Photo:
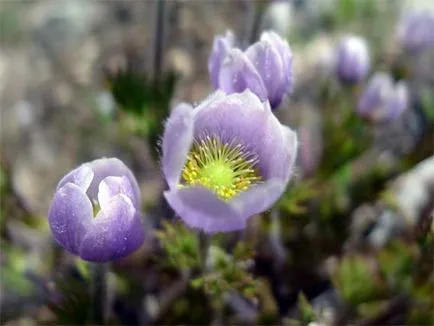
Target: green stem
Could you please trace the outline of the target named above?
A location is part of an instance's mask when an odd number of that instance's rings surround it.
[[[106,325],[107,323],[107,272],[109,268],[109,263],[90,263],[90,287],[91,301],[90,320],[91,324],[96,325]]]

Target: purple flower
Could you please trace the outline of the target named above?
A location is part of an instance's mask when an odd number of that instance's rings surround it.
[[[409,104],[409,94],[407,86],[405,82],[401,81],[395,84],[394,83],[391,76],[385,73],[376,73],[371,79],[363,91],[360,97],[357,111],[358,115],[377,123],[382,123],[389,122],[397,118],[402,112],[408,108]]]
[[[370,58],[368,44],[363,38],[356,36],[348,36],[341,40],[337,50],[336,65],[336,72],[338,77],[341,82],[351,84],[361,82],[368,74],[370,67]]]
[[[297,150],[297,136],[291,129],[280,124],[272,113],[268,102],[262,102],[250,89],[243,92],[227,95],[221,91],[216,92],[195,108],[187,104],[180,104],[173,111],[166,124],[162,144],[162,165],[164,174],[170,189],[164,192],[166,200],[188,226],[200,229],[207,233],[232,231],[244,228],[249,217],[269,209],[282,194],[290,178]]]
[[[144,239],[144,230],[141,222],[140,203],[140,191],[136,179],[130,170],[118,158],[102,158],[79,166],[62,178],[58,184],[48,215],[49,222],[52,233],[56,241],[67,250],[88,261],[104,262],[113,260],[127,256],[140,247]]]
[[[282,102],[287,94],[291,90],[293,82],[292,59],[292,53],[287,42],[274,32],[270,31],[268,32],[263,32],[259,41],[252,45],[244,52],[237,48],[233,47],[232,39],[228,33],[224,39],[220,36],[216,38],[212,52],[209,61],[209,71],[214,88],[222,90],[229,94],[234,93],[240,93],[247,89],[249,89],[259,97],[263,101],[268,100],[272,109],[277,108]]]
[[[419,12],[415,12],[413,11],[404,16],[399,23],[398,28],[398,38],[403,47],[410,52],[416,53],[434,46],[434,13],[429,11]]]

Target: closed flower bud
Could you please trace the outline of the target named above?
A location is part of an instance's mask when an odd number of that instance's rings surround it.
[[[270,31],[268,32],[263,32],[259,41],[252,45],[244,52],[237,48],[232,48],[228,50],[223,61],[220,61],[221,56],[216,54],[215,46],[210,58],[209,70],[213,84],[215,89],[222,89],[226,94],[236,93],[240,93],[247,89],[249,89],[259,97],[263,102],[268,100],[272,109],[276,109],[282,102],[292,88],[293,81],[292,60],[292,53],[287,42],[274,32]],[[214,43],[219,42],[219,36]],[[217,66],[220,69],[210,69]]]
[[[405,15],[399,22],[397,30],[398,38],[401,45],[408,51],[414,53],[422,51],[426,49],[434,47],[434,12],[425,11],[423,12],[414,12],[414,11]]]
[[[392,121],[397,118],[400,114],[408,108],[409,104],[409,93],[407,85],[404,81],[399,81],[395,85],[390,75],[385,73],[376,73],[371,79],[363,91],[360,97],[357,111],[358,115],[376,123],[384,123]]]
[[[363,38],[356,36],[348,36],[341,40],[338,47],[336,57],[336,71],[338,79],[343,83],[353,84],[361,82],[368,74],[370,67],[370,56],[367,42]]]
[[[130,170],[119,160],[115,158],[104,158],[83,164],[69,173],[61,179],[58,185],[48,214],[49,224],[55,240],[65,249],[87,261],[104,262],[113,260],[127,256],[140,247],[144,239],[144,230],[141,222],[140,203],[140,192],[136,179]]]

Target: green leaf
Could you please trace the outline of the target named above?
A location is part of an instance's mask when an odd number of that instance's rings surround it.
[[[376,299],[376,297],[384,291],[384,286],[382,285],[378,275],[376,275],[369,261],[363,257],[359,256],[349,256],[342,259],[333,278],[336,287],[345,300],[355,306]]]

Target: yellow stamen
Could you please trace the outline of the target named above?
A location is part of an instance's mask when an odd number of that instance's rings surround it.
[[[223,143],[219,137],[208,135],[195,142],[187,157],[185,165],[182,172],[183,185],[202,185],[212,190],[219,197],[224,200],[228,200],[241,192],[246,190],[255,184],[261,182],[261,178],[257,170],[256,166],[258,162],[257,156],[241,144],[236,144],[235,140]]]

